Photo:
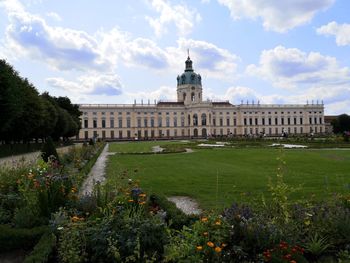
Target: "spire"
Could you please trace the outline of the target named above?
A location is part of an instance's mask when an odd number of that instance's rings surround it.
[[[193,71],[192,64],[192,60],[190,59],[189,50],[190,49],[187,49],[188,53],[188,57],[185,63],[186,65],[185,72],[189,71]]]

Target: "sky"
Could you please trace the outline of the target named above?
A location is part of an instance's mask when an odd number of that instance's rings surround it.
[[[29,79],[40,92],[48,91],[52,96],[67,96],[75,103],[119,104],[147,102],[176,100],[176,77],[183,72],[188,49],[196,72],[202,74],[203,98],[217,101],[228,100],[234,104],[258,102],[262,104],[289,104],[324,103],[326,116],[350,112],[350,0],[286,0],[282,1],[262,0],[137,0],[130,1],[120,0],[0,0],[0,58],[5,59],[24,77]]]

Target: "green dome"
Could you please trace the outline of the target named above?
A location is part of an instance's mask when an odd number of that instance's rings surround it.
[[[184,73],[177,77],[177,85],[180,86],[178,85],[194,84],[201,85],[201,78],[200,74],[195,73],[192,67],[192,62],[189,56],[185,62],[186,66]]]

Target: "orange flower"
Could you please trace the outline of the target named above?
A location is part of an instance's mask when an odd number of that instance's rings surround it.
[[[199,246],[196,247],[196,250],[199,251],[203,250],[203,247],[199,245]]]
[[[140,205],[143,205],[147,203],[143,201],[144,202],[139,202]]]
[[[209,241],[207,242],[207,246],[214,248],[213,247],[215,246],[213,242]]]
[[[218,219],[215,223],[215,225],[221,225],[221,221],[219,220]]]
[[[143,194],[139,194],[139,197],[146,197],[146,194],[142,193]]]
[[[71,192],[73,193],[77,192],[77,188],[76,187],[72,187]]]
[[[227,246],[227,244],[226,243],[222,243],[221,246],[223,248]]]
[[[202,220],[200,221],[204,222],[208,222],[208,218],[206,217],[204,217],[200,219]]]
[[[223,249],[219,247],[215,247],[215,252],[220,253],[222,250]]]
[[[127,201],[131,203],[135,201],[133,199],[129,199],[129,200]]]
[[[71,218],[72,222],[76,222],[80,220],[81,219],[77,216],[74,216]]]

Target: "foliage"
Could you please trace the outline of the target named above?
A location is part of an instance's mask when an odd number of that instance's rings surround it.
[[[269,262],[276,263],[281,262],[281,263],[285,262],[289,262],[293,263],[298,262],[302,263],[304,262],[308,262],[303,255],[305,250],[301,247],[296,245],[294,246],[289,245],[287,242],[282,241],[282,242],[272,249],[269,249],[264,252],[263,251],[263,255],[265,262]]]
[[[43,146],[42,151],[41,149],[42,155],[41,153],[42,159],[46,162],[47,162],[51,159],[53,159],[59,162],[59,157],[57,153],[56,149],[51,137],[48,137],[46,140],[45,144]]]
[[[67,97],[51,97],[47,92],[40,95],[35,87],[26,79],[22,78],[12,66],[4,60],[0,60],[0,110],[1,114],[0,119],[0,140],[7,143],[14,142],[28,142],[34,139],[44,138],[51,136],[56,140],[62,137],[68,137],[76,135],[79,131],[80,125],[79,117],[81,113],[78,109],[78,105],[73,105]]]
[[[9,251],[20,248],[25,249],[32,248],[38,241],[43,234],[48,230],[48,226],[41,226],[27,229],[19,228],[14,228],[8,225],[0,225],[0,252]]]
[[[44,234],[43,234],[39,241],[35,246],[32,252],[25,258],[24,263],[44,263],[49,262],[50,256],[55,248],[56,244],[56,237],[53,233],[49,232]]]
[[[329,242],[329,241],[327,237],[322,237],[320,236],[316,233],[307,240],[304,245],[306,251],[311,254],[311,256],[317,259],[320,256],[324,253],[332,246]]]
[[[340,114],[336,119],[332,121],[333,131],[336,133],[342,133],[348,131],[349,133],[350,129],[350,116],[346,114]]]

